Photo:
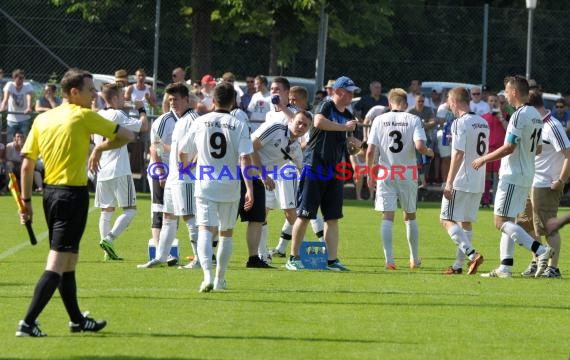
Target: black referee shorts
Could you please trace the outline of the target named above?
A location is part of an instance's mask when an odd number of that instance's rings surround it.
[[[87,186],[76,186],[46,185],[44,189],[43,206],[49,234],[50,249],[59,252],[67,252],[78,253],[80,241],[86,226],[89,203],[89,195]]]
[[[239,215],[242,222],[246,222],[250,221],[255,222],[265,222],[266,209],[265,194],[265,188],[263,183],[260,179],[256,179],[252,180],[253,184],[253,194],[254,200],[253,207],[249,211],[245,211],[244,208],[246,188],[243,178],[241,178],[241,194],[239,206]]]

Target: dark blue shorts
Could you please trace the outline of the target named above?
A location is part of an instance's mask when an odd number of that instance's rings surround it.
[[[49,235],[50,249],[59,252],[67,252],[78,253],[80,241],[86,226],[89,203],[89,195],[87,187],[60,186],[50,185],[46,185],[44,189],[43,204],[45,217],[48,227]]]
[[[336,178],[334,175],[330,176],[322,176],[318,170],[304,168],[299,184],[297,195],[297,216],[303,218],[314,219],[316,218],[319,207],[325,221],[339,219],[343,217],[342,209],[343,203],[344,181]],[[312,176],[308,175],[310,171]]]

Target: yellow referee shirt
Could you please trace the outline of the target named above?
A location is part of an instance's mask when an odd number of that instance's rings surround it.
[[[73,104],[65,103],[57,107],[41,114],[36,117],[21,152],[28,158],[35,160],[41,155],[45,166],[45,177],[44,182],[49,185],[86,186],[88,181],[87,172],[87,163],[89,151],[90,135],[95,133],[110,139],[114,138],[119,126],[92,111]]]

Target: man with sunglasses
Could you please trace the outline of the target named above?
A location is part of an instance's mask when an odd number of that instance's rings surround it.
[[[470,111],[477,115],[481,116],[491,111],[490,107],[488,103],[482,99],[482,89],[479,87],[473,87],[470,91],[471,96],[470,107]]]
[[[569,112],[565,103],[564,98],[559,98],[555,103],[555,105],[551,112],[554,117],[562,124],[565,129],[567,135],[570,134],[570,110]]]
[[[251,100],[254,93],[256,92],[254,84],[254,77],[252,76],[246,76],[246,90],[242,96],[241,99],[239,106],[243,111],[247,111],[248,106]]]

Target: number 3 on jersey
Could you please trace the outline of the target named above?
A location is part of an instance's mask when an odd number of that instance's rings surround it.
[[[226,138],[224,134],[219,132],[214,132],[210,137],[210,141],[209,139],[210,147],[215,151],[211,151],[210,153],[214,158],[219,159],[224,157],[226,153],[227,147],[227,142]]]
[[[392,130],[388,135],[392,138],[393,142],[393,143],[389,148],[389,150],[393,153],[398,153],[402,151],[404,145],[402,141],[402,134],[401,132],[397,130]]]

